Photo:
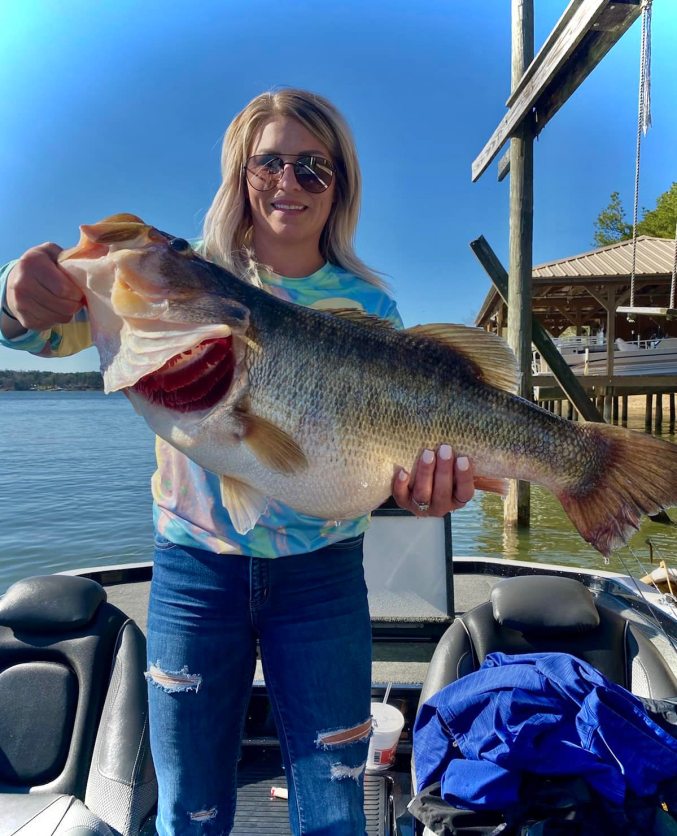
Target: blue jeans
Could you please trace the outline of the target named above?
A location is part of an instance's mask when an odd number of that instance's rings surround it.
[[[293,834],[321,836],[355,836],[366,833],[363,806],[364,771],[370,734],[371,630],[362,562],[362,536],[308,554],[268,559],[226,555],[177,546],[161,538],[157,539],[148,618],[148,669],[151,747],[159,784],[158,833],[162,836],[229,834],[233,824],[236,800],[236,768],[255,665],[256,641],[258,637],[265,679],[277,726],[289,790],[289,814]]]

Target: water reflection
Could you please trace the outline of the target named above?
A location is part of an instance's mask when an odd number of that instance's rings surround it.
[[[627,546],[612,555],[608,562],[579,536],[555,497],[540,486],[531,485],[531,526],[527,528],[503,527],[503,500],[495,495],[479,492],[471,503],[463,509],[454,513],[452,521],[454,554],[461,556],[482,556],[535,561],[623,572],[631,571],[635,575],[650,572],[648,537],[653,545],[655,561],[666,559],[674,566],[677,553],[677,525],[665,525],[646,520]],[[669,516],[677,522],[677,508],[669,510]],[[675,435],[662,434],[663,439],[677,442]],[[629,425],[634,429],[643,429],[643,423]]]

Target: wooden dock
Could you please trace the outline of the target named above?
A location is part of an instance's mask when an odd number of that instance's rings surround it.
[[[665,430],[672,434],[675,429],[675,396],[677,392],[677,375],[593,375],[576,375],[578,382],[593,401],[607,422],[626,425],[628,421],[628,399],[632,396],[644,396],[644,427],[646,431],[655,431],[659,433]],[[560,387],[555,377],[549,374],[534,374],[532,378],[536,402],[558,415],[577,421],[578,414]]]

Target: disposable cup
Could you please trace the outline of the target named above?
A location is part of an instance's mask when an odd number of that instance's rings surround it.
[[[372,736],[369,743],[366,771],[385,771],[394,763],[397,746],[404,724],[404,716],[398,709],[391,705],[380,702],[372,702],[371,706],[372,722]]]

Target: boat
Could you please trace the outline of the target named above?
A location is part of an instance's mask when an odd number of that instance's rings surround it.
[[[418,519],[391,504],[376,510],[365,543],[365,564],[373,631],[372,701],[384,701],[402,711],[405,721],[393,763],[382,770],[369,763],[364,777],[368,836],[412,836],[431,832],[412,816],[412,728],[420,704],[454,679],[476,669],[488,651],[560,650],[591,660],[612,680],[645,697],[677,700],[677,601],[671,596],[620,573],[558,565],[555,555],[544,555],[542,562],[453,556],[451,519]],[[92,568],[22,580],[13,585],[0,600],[0,836],[57,836],[61,834],[135,836],[153,834],[157,790],[149,751],[144,680],[146,612],[152,564],[140,563]],[[261,666],[257,665],[246,723],[238,781],[238,804],[234,836],[288,834],[286,781]],[[600,623],[581,625],[579,603]],[[505,613],[506,588],[514,610]],[[495,601],[502,595],[503,611],[498,615]],[[562,622],[553,634],[553,618]]]
[[[613,358],[613,374],[621,376],[626,375],[677,375],[677,337],[665,337],[646,340],[628,341],[618,338],[614,341]],[[556,346],[569,366],[576,375],[607,375],[607,345],[602,335],[588,337],[565,337],[553,340]],[[550,369],[540,353],[533,351],[532,370],[534,374],[551,374]]]

